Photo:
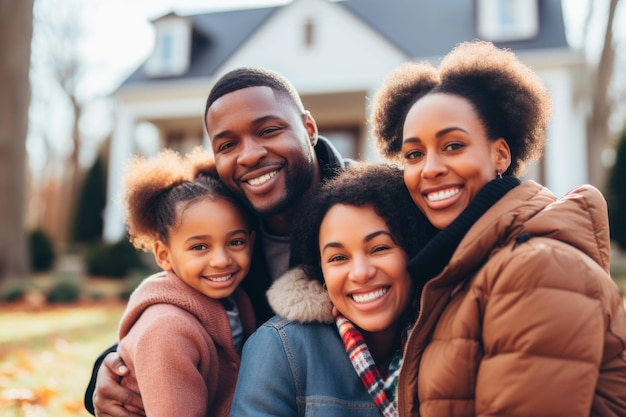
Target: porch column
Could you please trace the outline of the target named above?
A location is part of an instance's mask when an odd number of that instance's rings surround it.
[[[103,237],[105,241],[112,242],[118,241],[125,236],[124,214],[121,200],[122,188],[122,177],[128,161],[133,153],[134,137],[134,131],[136,124],[136,118],[133,111],[122,104],[120,104],[117,110],[115,125],[111,143],[108,173],[107,200],[104,215],[104,224]]]

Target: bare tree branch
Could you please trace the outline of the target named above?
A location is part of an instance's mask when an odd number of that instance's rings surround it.
[[[592,94],[592,107],[587,122],[587,134],[589,146],[589,178],[591,183],[602,189],[606,187],[606,168],[603,164],[602,154],[610,139],[609,120],[615,106],[609,94],[609,86],[612,80],[615,64],[614,21],[619,0],[610,0],[606,27],[605,29],[600,59],[594,72]]]

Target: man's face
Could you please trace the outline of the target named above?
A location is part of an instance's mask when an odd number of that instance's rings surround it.
[[[221,97],[212,104],[207,113],[206,122],[219,176],[226,185],[245,199],[256,213],[265,217],[283,213],[293,206],[319,177],[319,169],[313,147],[317,139],[316,125],[310,115],[302,115],[297,106],[285,98],[276,95],[270,87],[261,86],[246,88],[229,93]]]

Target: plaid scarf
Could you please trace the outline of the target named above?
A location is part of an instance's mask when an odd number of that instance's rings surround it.
[[[346,318],[342,315],[337,313],[335,317],[337,327],[351,362],[366,389],[373,399],[376,405],[385,417],[394,417],[398,416],[396,405],[395,395],[397,386],[397,381],[402,361],[402,350],[410,332],[411,326],[407,326],[402,333],[402,341],[401,348],[394,355],[389,366],[389,375],[385,380],[381,375],[372,357],[360,331]]]

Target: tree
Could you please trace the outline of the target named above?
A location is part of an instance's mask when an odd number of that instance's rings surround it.
[[[0,185],[0,282],[13,278],[17,279],[26,277],[28,273],[27,237],[24,223],[26,184],[26,140],[28,129],[28,112],[30,100],[30,90],[29,77],[31,41],[32,37],[33,0],[0,0]]]
[[[48,146],[49,158],[55,165],[51,170],[60,174],[57,198],[61,207],[54,213],[60,217],[53,220],[54,230],[51,234],[61,250],[65,250],[71,240],[72,219],[77,203],[84,172],[80,164],[81,145],[82,141],[79,124],[88,99],[80,92],[87,68],[80,46],[84,33],[82,14],[84,3],[78,0],[46,1],[36,0],[34,11],[35,32],[33,42],[33,65],[38,71],[34,83],[40,91],[42,84],[47,84],[49,105],[67,108],[67,112],[62,117],[68,121],[69,129],[64,138],[64,142],[70,141],[69,155],[54,155],[54,151]],[[46,131],[52,123],[49,119],[54,114],[43,112],[34,117],[44,126],[38,128],[43,141],[49,141]],[[36,91],[34,99],[40,101],[43,93]],[[55,84],[55,88],[49,84]]]
[[[624,129],[617,148],[616,160],[609,177],[607,197],[611,235],[611,239],[618,244],[622,250],[626,250],[626,188],[623,181],[626,177],[626,129]]]
[[[73,241],[79,243],[87,243],[102,239],[103,223],[103,214],[106,204],[106,174],[105,163],[103,155],[99,155],[94,163],[87,173],[83,184],[74,216],[73,231]]]
[[[587,120],[587,134],[589,146],[589,163],[588,170],[590,183],[604,188],[606,175],[602,157],[603,152],[610,140],[609,120],[615,107],[615,103],[609,93],[615,70],[616,44],[614,37],[614,23],[619,0],[610,0],[607,19],[600,58],[596,68],[592,72],[592,85],[590,90],[592,94],[592,105]],[[589,6],[585,31],[587,35],[593,9]],[[587,46],[595,41],[586,35],[585,42]],[[589,3],[589,5],[599,3]]]

